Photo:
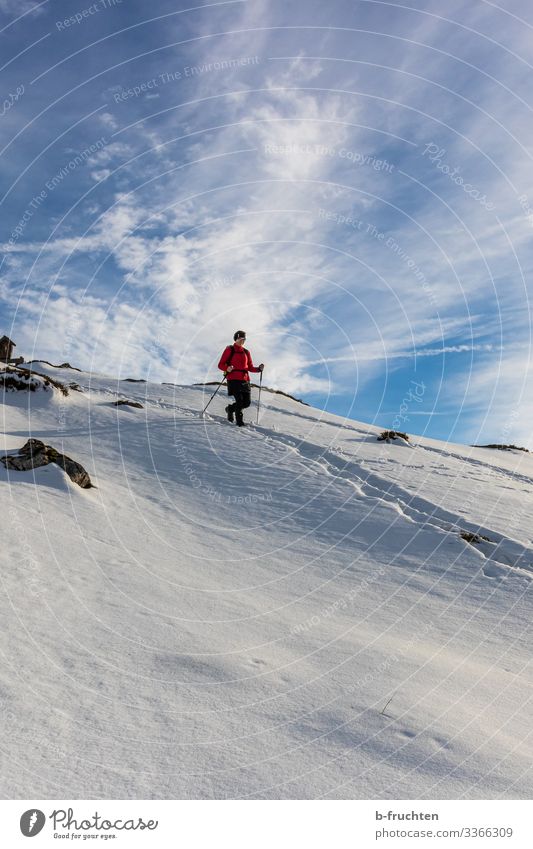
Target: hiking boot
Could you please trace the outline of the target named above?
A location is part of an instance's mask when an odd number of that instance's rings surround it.
[[[233,423],[234,419],[234,410],[233,405],[229,405],[225,407],[225,411],[229,422]]]
[[[245,425],[245,423],[243,419],[242,413],[237,413],[236,420],[236,425],[240,427]]]

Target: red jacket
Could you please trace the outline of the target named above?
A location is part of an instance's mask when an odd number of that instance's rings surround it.
[[[218,368],[225,372],[227,367],[227,362],[230,356],[232,347],[235,349],[229,365],[233,366],[233,370],[227,374],[228,380],[236,380],[249,381],[248,371],[256,373],[261,370],[253,365],[251,354],[244,347],[236,345],[228,345],[225,349],[219,361]]]

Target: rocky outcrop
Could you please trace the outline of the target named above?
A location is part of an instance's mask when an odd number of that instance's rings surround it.
[[[5,454],[0,460],[6,468],[18,471],[26,471],[46,465],[53,462],[62,468],[73,482],[84,488],[91,488],[93,485],[87,472],[80,464],[37,439],[29,439],[19,450],[18,454]]]
[[[53,368],[62,368],[79,371],[83,371],[78,368],[73,366],[68,362],[63,363],[58,365],[53,364],[48,361],[42,360],[32,360],[28,361],[27,365],[34,363],[42,363],[50,366]]]
[[[381,433],[377,438],[378,441],[385,441],[389,443],[393,440],[398,438],[407,441],[409,440],[409,436],[405,433],[397,431],[391,430],[386,430]]]
[[[124,399],[120,399],[111,403],[116,406],[129,406],[138,408],[143,409],[143,405],[139,402],[132,401]]]
[[[471,447],[478,447],[494,449],[511,451],[512,450],[517,450],[529,453],[529,449],[511,444],[487,444],[485,445],[474,445]]]
[[[281,390],[271,388],[263,384],[261,387],[262,392],[281,395],[305,406],[311,406],[306,402],[288,393]],[[200,383],[194,383],[193,386],[211,386],[222,385],[223,379],[220,381],[211,381]],[[251,382],[250,387],[259,389],[261,385]],[[181,386],[178,384],[163,382],[162,385]]]
[[[8,367],[0,372],[0,388],[15,391],[17,390],[34,391],[41,388],[48,391],[50,387],[54,387],[60,391],[66,397],[69,393],[69,389],[66,385],[43,373],[38,372],[31,369],[20,367]]]
[[[25,391],[32,392],[41,387],[46,390],[47,388],[40,380],[26,375],[20,375],[11,369],[5,369],[0,374],[0,389],[11,392]]]
[[[478,533],[461,530],[459,536],[467,542],[471,544],[480,544],[484,540],[491,541],[489,537]]]

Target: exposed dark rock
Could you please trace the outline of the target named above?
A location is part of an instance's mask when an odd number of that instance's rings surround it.
[[[262,391],[280,395],[288,398],[296,402],[306,406],[310,406],[309,404],[301,399],[299,399],[286,392],[279,390],[273,389],[262,385]],[[251,387],[259,389],[259,384],[251,383]]]
[[[529,453],[529,449],[522,447],[517,446],[513,444],[489,444],[485,445],[474,445],[471,447],[478,447],[495,449],[502,450],[518,450]]]
[[[69,388],[64,384],[45,374],[26,368],[20,367],[7,367],[4,371],[0,373],[4,386],[8,385],[6,382],[7,378],[6,375],[17,376],[19,377],[18,385],[15,386],[16,381],[12,381],[12,388],[19,389],[27,389],[25,382],[22,378],[26,378],[29,382],[35,376],[41,378],[46,389],[51,385],[59,390],[66,397],[69,393]],[[37,386],[35,385],[28,387],[33,391]]]
[[[490,541],[490,538],[481,534],[465,531],[463,529],[460,533],[461,538],[471,544],[479,544],[483,540]]]
[[[381,433],[377,438],[378,441],[385,441],[389,442],[397,438],[401,438],[409,442],[409,436],[405,433],[397,431],[391,430],[386,430]]]
[[[58,465],[63,469],[73,482],[84,488],[91,488],[93,485],[88,474],[81,464],[62,454],[52,447],[47,445],[40,440],[32,438],[27,441],[19,450],[18,454],[5,454],[0,459],[6,468],[18,471],[25,471],[47,465],[52,462]]]
[[[35,391],[39,385],[39,382],[30,378],[29,380],[23,376],[18,376],[10,370],[4,370],[0,375],[0,388],[12,391]]]
[[[141,403],[124,399],[120,399],[112,403],[117,406],[122,406],[126,405],[138,408],[143,409],[143,405]]]
[[[262,385],[262,392],[281,395],[295,401],[296,402],[306,406],[310,406],[308,403],[289,394],[281,390],[278,390]],[[222,385],[223,381],[210,381],[203,383],[194,383],[193,386],[211,386]],[[251,387],[259,389],[259,384],[254,383],[250,383]],[[179,386],[178,384],[166,383],[161,384],[166,385]]]
[[[50,454],[50,458],[51,462],[54,462],[62,468],[73,482],[78,484],[81,488],[91,488],[93,485],[87,472],[78,462],[65,455],[56,452]],[[50,452],[54,452],[53,448]]]
[[[144,379],[137,379],[127,378],[122,380],[125,382],[144,382],[145,384],[146,380]]]
[[[29,439],[19,450],[18,455],[13,455],[7,454],[0,458],[6,467],[20,471],[25,471],[49,464],[51,461],[47,454],[46,450],[47,446],[41,441],[37,439]]]
[[[48,361],[42,360],[31,360],[33,361],[28,361],[27,365],[34,363],[41,363],[46,364],[54,368],[67,368],[73,370],[79,371],[81,372],[82,370],[76,367],[74,367],[67,362],[63,363],[59,365],[54,365]]]

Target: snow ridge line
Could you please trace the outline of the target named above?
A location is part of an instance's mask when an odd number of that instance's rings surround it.
[[[471,533],[488,536],[490,540],[484,540],[475,548],[484,558],[528,577],[533,578],[533,549],[523,545],[518,541],[483,526],[466,521],[461,517],[436,505],[420,496],[416,496],[394,483],[372,472],[366,472],[358,462],[349,458],[342,466],[339,462],[338,455],[347,456],[339,448],[334,452],[309,441],[288,437],[276,431],[260,426],[254,426],[253,431],[264,435],[268,441],[273,440],[287,445],[292,449],[297,451],[303,462],[307,461],[320,466],[332,476],[357,486],[363,496],[387,503],[397,511],[399,509],[407,519],[425,528],[430,528],[441,533],[467,531]],[[488,577],[497,577],[493,569],[486,572]]]
[[[474,466],[479,466],[490,471],[493,474],[498,474],[512,479],[518,482],[527,484],[533,489],[533,478],[507,469],[494,466],[484,461],[474,458],[462,456],[453,452],[431,446],[417,445],[415,449],[422,449],[425,451],[436,453],[440,456],[446,458],[452,458],[464,463],[467,463]]]

